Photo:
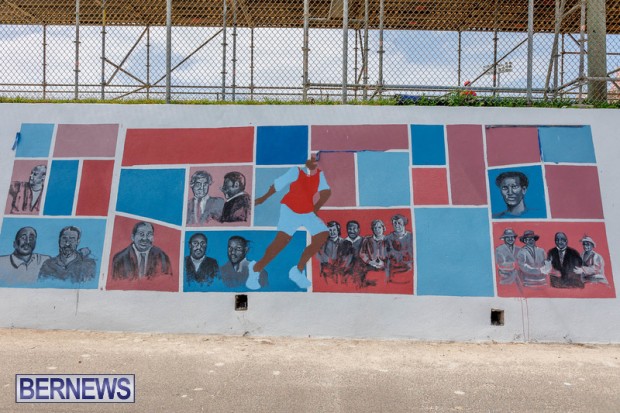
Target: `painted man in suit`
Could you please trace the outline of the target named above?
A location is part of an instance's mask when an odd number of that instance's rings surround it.
[[[336,221],[331,221],[327,223],[329,235],[327,239],[318,251],[317,256],[320,263],[321,275],[325,280],[329,279],[335,282],[339,282],[339,276],[342,272],[338,252],[341,248],[344,239],[340,237],[341,231],[341,225]]]
[[[545,259],[545,251],[536,245],[536,241],[541,237],[531,230],[526,230],[519,239],[524,245],[517,254],[517,260],[519,267],[519,282],[526,287],[542,287],[547,285],[547,276],[551,270],[551,263]]]
[[[150,223],[141,221],[134,225],[131,237],[132,243],[126,248],[117,253],[113,259],[113,279],[117,279],[121,280],[126,279],[134,280],[139,279],[151,279],[158,276],[165,275],[173,275],[173,273],[168,255],[158,247],[153,245],[154,237],[154,227]]]
[[[218,265],[215,259],[206,256],[206,254],[208,243],[207,237],[202,233],[194,233],[189,240],[190,255],[185,257],[185,274],[187,283],[192,282],[203,283],[207,285],[211,285],[215,279],[220,278],[220,275]]]
[[[249,277],[249,266],[250,262],[246,258],[249,251],[249,241],[243,237],[235,235],[229,238],[227,251],[228,261],[221,268],[221,274],[223,283],[230,288],[236,288],[244,286],[250,289],[254,290],[266,287],[268,284],[268,275],[266,271],[262,270],[258,279],[258,285],[253,284]]]
[[[11,182],[9,190],[9,194],[11,201],[11,205],[10,214],[37,214],[40,209],[41,200],[47,168],[47,166],[43,164],[33,167],[28,182],[16,181]]]
[[[81,238],[81,230],[74,226],[66,226],[60,231],[58,245],[59,243],[59,253],[56,257],[50,258],[43,263],[38,276],[38,280],[55,279],[77,283],[90,280],[95,277],[96,263],[94,259],[89,257],[90,249],[86,248],[79,250],[77,248]]]
[[[17,231],[13,245],[14,250],[12,254],[4,256],[0,256],[0,286],[7,286],[29,284],[36,282],[41,268],[44,263],[50,256],[39,254],[34,252],[36,246],[37,236],[36,230],[32,227],[23,227]]]
[[[207,172],[203,170],[198,170],[191,176],[190,185],[194,196],[188,201],[187,208],[187,217],[186,221],[188,225],[200,226],[212,220],[219,221],[221,217],[224,204],[224,199],[219,197],[212,197],[208,195],[210,186],[213,182],[212,176]]]
[[[517,279],[519,272],[517,258],[517,256],[521,248],[515,245],[515,242],[518,235],[512,228],[506,228],[500,238],[505,243],[495,248],[495,257],[500,277],[500,284],[504,285],[509,284],[513,284]]]
[[[581,267],[583,262],[581,256],[576,250],[568,246],[568,240],[565,232],[557,232],[555,235],[555,242],[556,246],[548,251],[547,259],[551,261],[552,266],[554,270],[551,274],[550,281],[552,287],[559,288],[585,288],[581,279],[581,275],[575,272],[575,267]]]
[[[250,196],[245,192],[246,182],[245,176],[239,172],[234,171],[227,173],[224,177],[224,182],[221,190],[224,195],[226,200],[224,204],[220,221],[223,222],[247,222],[250,214],[251,202]]]

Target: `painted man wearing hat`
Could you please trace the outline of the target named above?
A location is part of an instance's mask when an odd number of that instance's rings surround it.
[[[585,288],[580,275],[574,271],[576,267],[582,267],[582,258],[576,250],[568,246],[568,240],[565,232],[557,232],[555,235],[555,242],[556,246],[548,251],[547,259],[551,261],[552,266],[555,271],[551,273],[550,282],[551,286],[555,288]]]
[[[498,267],[500,278],[500,284],[504,285],[507,284],[511,284],[515,282],[519,273],[517,259],[517,255],[521,248],[515,245],[515,242],[518,235],[512,228],[506,228],[500,238],[505,242],[495,249],[495,253],[496,263]]]
[[[520,271],[520,280],[523,285],[527,287],[537,287],[547,285],[546,277],[551,270],[551,263],[545,260],[545,251],[541,248],[536,246],[536,241],[541,237],[531,230],[526,230],[519,239],[524,245],[517,254],[517,259]]]
[[[579,241],[582,243],[584,251],[581,255],[583,263],[582,267],[577,267],[573,270],[576,274],[580,274],[584,282],[608,284],[608,282],[604,274],[604,267],[605,265],[604,260],[601,255],[594,251],[596,244],[592,238],[586,235]]]

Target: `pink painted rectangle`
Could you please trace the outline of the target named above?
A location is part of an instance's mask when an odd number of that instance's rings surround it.
[[[487,127],[486,132],[488,166],[496,166],[520,164],[540,162],[541,158],[540,153],[538,137],[538,129],[535,127]]]
[[[347,150],[351,151],[374,150],[409,149],[407,125],[362,125],[326,126],[318,125],[311,127],[312,150],[325,150],[340,151]]]
[[[356,206],[356,189],[357,187],[355,173],[355,162],[353,153],[339,152],[328,152],[320,155],[319,167],[323,172],[332,192],[326,206]]]
[[[545,165],[545,175],[547,184],[551,214],[552,218],[595,219],[600,219],[604,218],[597,166],[549,165]]]
[[[61,158],[66,157],[114,157],[115,155],[119,125],[115,124],[59,124],[57,130],[56,139],[53,156]]]
[[[450,187],[453,205],[487,205],[485,166],[482,133],[482,125],[448,125],[447,130],[450,176]]]

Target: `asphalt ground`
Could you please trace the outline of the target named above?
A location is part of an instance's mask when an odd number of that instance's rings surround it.
[[[47,331],[0,329],[0,412],[429,412],[620,412],[620,345],[459,343],[444,343],[397,341],[245,337],[68,331]],[[15,374],[90,374],[135,374],[135,404],[16,404],[15,399]]]

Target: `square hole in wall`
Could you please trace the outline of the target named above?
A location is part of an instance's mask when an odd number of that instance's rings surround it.
[[[240,295],[235,295],[235,311],[247,311],[248,307],[248,299],[247,295],[243,294],[238,294]]]
[[[504,310],[492,309],[491,312],[491,324],[497,326],[503,326],[504,324]]]

